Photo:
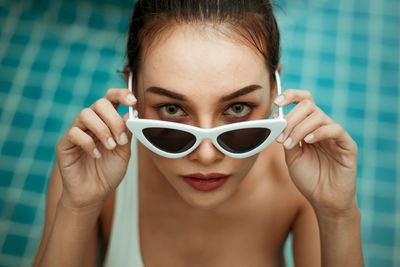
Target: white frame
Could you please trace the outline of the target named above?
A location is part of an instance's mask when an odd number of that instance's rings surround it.
[[[203,139],[210,139],[216,148],[228,156],[235,158],[246,158],[258,153],[271,143],[283,130],[286,127],[287,123],[283,116],[282,107],[279,107],[279,117],[272,119],[267,119],[246,121],[224,125],[209,129],[201,128],[185,124],[159,120],[141,119],[137,117],[137,111],[133,111],[132,107],[129,107],[129,118],[126,123],[127,127],[135,136],[138,140],[153,152],[168,158],[178,158],[186,156],[198,147]],[[149,127],[166,128],[170,128],[185,131],[190,133],[196,137],[196,141],[190,149],[180,153],[171,153],[161,150],[148,141],[144,135],[142,130]],[[218,143],[217,138],[221,133],[238,129],[244,129],[246,128],[268,128],[271,132],[267,139],[257,147],[250,151],[243,153],[233,153],[222,148]],[[278,95],[281,93],[281,89],[280,78],[278,72],[275,73]],[[132,73],[129,74],[129,89],[132,93]]]

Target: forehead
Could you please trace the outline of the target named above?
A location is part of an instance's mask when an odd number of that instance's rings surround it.
[[[253,49],[234,39],[222,35],[216,30],[211,27],[206,28],[202,28],[192,25],[180,25],[173,28],[162,33],[164,36],[156,41],[147,52],[142,62],[141,71],[139,77],[139,87],[142,81],[143,87],[154,86],[158,86],[176,91],[183,94],[191,94],[203,92],[215,94],[224,94],[251,84],[258,84],[269,88],[268,73],[263,57]]]

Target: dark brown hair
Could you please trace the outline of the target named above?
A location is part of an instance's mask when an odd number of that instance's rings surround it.
[[[161,32],[173,26],[181,24],[211,25],[225,35],[232,37],[232,33],[236,33],[248,45],[256,49],[264,58],[270,73],[270,80],[274,81],[274,73],[278,66],[280,55],[280,35],[276,20],[274,16],[272,6],[269,0],[138,0],[134,8],[130,24],[128,40],[126,50],[127,64],[135,78],[140,70],[141,60],[146,50],[154,42]]]

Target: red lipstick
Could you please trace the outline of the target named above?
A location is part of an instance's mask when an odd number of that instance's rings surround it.
[[[190,185],[194,188],[201,191],[208,191],[213,190],[221,186],[230,176],[225,174],[217,173],[202,174],[200,173],[193,173],[195,174],[184,175],[183,177],[184,181]]]

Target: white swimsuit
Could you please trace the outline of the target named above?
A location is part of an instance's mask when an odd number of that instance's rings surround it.
[[[134,137],[131,143],[131,155],[126,174],[116,191],[116,197],[112,227],[111,232],[111,237],[109,242],[104,265],[106,267],[124,266],[141,267],[143,266],[140,250],[139,229],[138,216],[139,212],[138,193],[138,178],[137,141]]]

